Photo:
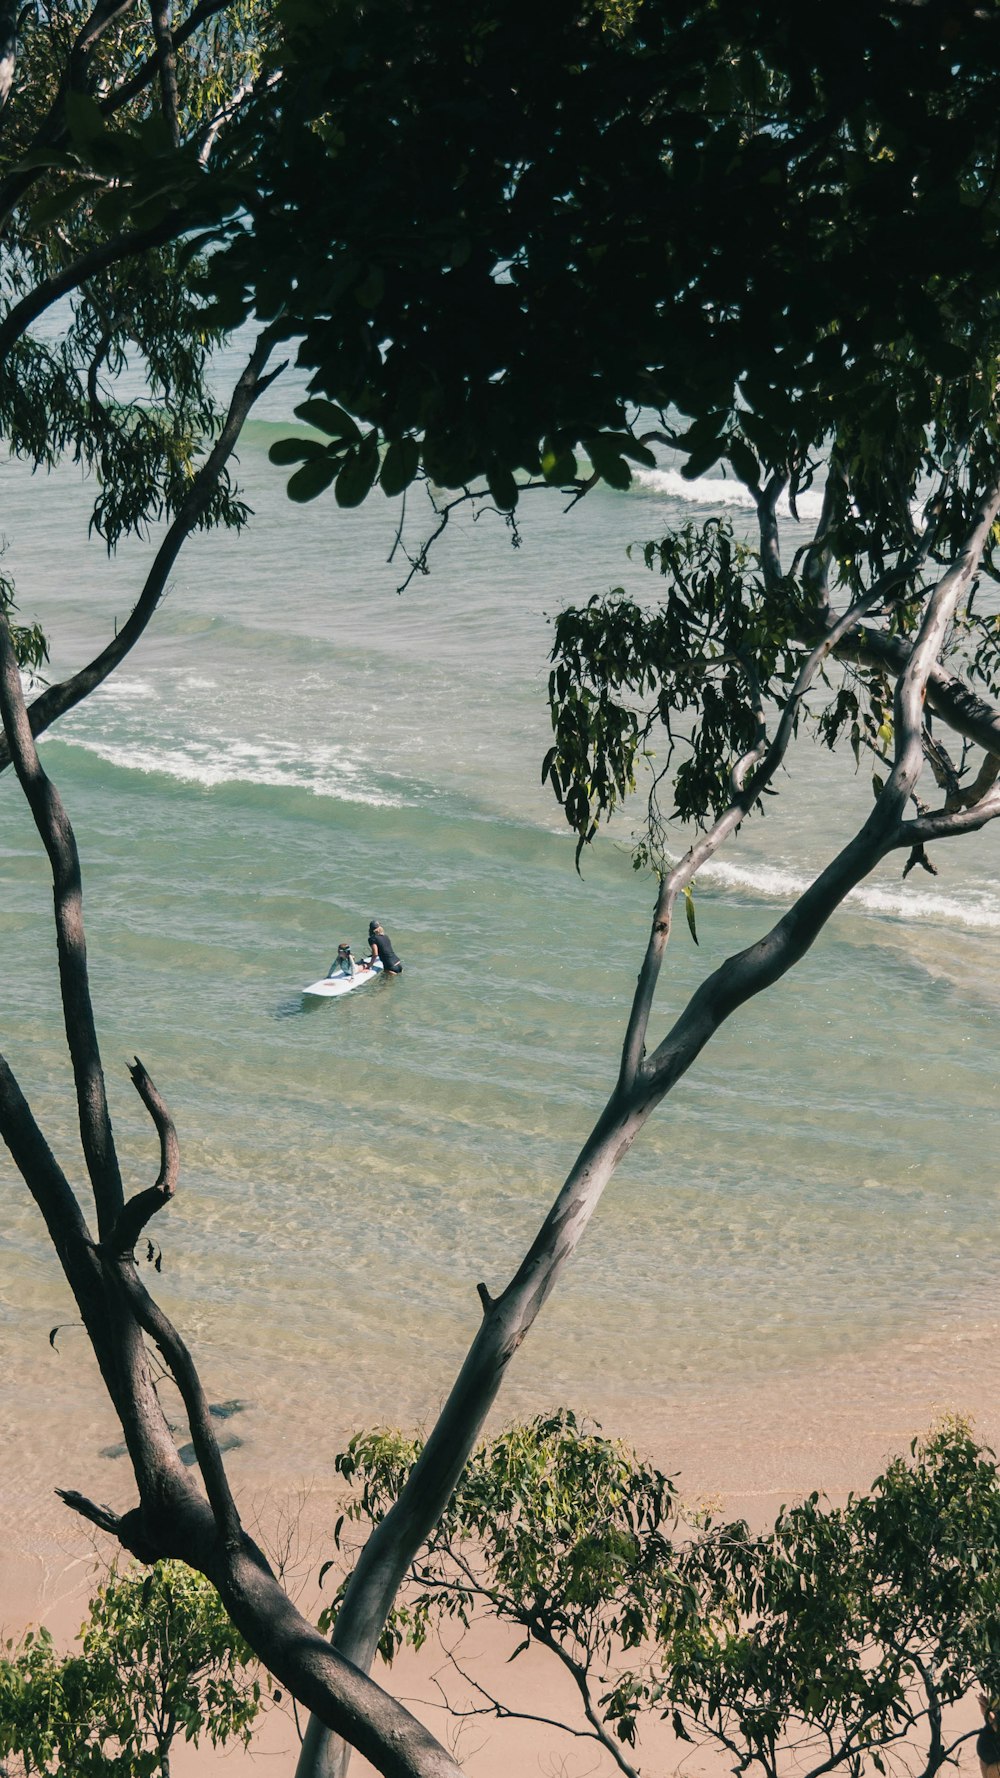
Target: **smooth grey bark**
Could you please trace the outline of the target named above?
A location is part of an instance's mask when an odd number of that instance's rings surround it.
[[[984,496],[963,550],[930,595],[896,690],[895,757],[887,782],[862,827],[780,920],[756,943],[726,961],[701,984],[662,1043],[647,1057],[646,1034],[676,898],[744,817],[785,756],[801,701],[824,661],[888,590],[882,583],[834,621],[804,662],[769,748],[761,724],[756,745],[733,771],[734,801],[713,828],[663,880],[627,1029],[617,1085],[515,1276],[497,1299],[480,1283],[484,1317],[444,1407],[394,1506],[371,1534],[352,1573],[334,1628],[332,1643],[358,1667],[368,1671],[389,1612],[412,1559],[447,1504],[490,1411],[508,1367],[584,1233],[607,1183],[655,1108],[690,1067],[722,1023],[751,998],[776,982],[802,958],[839,905],[888,852],[926,837],[944,838],[983,824],[1000,812],[1000,792],[993,788],[975,809],[936,813],[908,823],[902,818],[922,768],[923,707],[927,684],[956,606],[974,574],[1000,506],[1000,477]],[[296,1778],[345,1778],[352,1748],[313,1719],[307,1727]],[[771,575],[780,575],[774,513],[780,485],[776,477],[757,502]],[[926,553],[919,548],[909,569],[915,573]]]
[[[176,1189],[178,1166],[176,1135],[164,1102],[138,1061],[131,1074],[160,1137],[160,1169],[155,1185],[126,1201],[114,1145],[88,982],[81,874],[75,836],[58,791],[41,766],[26,709],[7,615],[0,610],[0,711],[17,778],[50,861],[64,1023],[72,1063],[83,1148],[98,1220],[98,1240],[93,1239],[75,1194],[39,1129],[6,1059],[0,1055],[0,1131],[48,1226],[122,1425],[140,1497],[138,1505],[122,1517],[66,1489],[65,1502],[144,1561],[176,1556],[208,1575],[247,1642],[303,1706],[361,1750],[386,1778],[457,1778],[457,1763],[406,1710],[331,1647],[295,1608],[242,1526],[228,1483],[205,1394],[189,1350],[141,1281],[130,1245]],[[144,1335],[155,1342],[184,1402],[205,1493],[180,1461],[151,1376]]]

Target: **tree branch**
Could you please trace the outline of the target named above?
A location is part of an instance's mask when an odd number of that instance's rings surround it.
[[[129,617],[104,650],[76,674],[48,688],[33,701],[28,711],[32,736],[39,736],[56,720],[79,703],[111,674],[142,636],[163,597],[170,573],[186,540],[201,520],[255,402],[285,366],[265,376],[264,370],[275,345],[275,330],[267,329],[258,339],[250,358],[235,387],[225,421],[214,446],[194,478],[156,554],[139,597]],[[10,749],[0,735],[0,773],[10,764]]]
[[[773,473],[763,489],[754,487],[750,489],[756,502],[760,539],[760,557],[766,586],[772,587],[782,579],[782,572],[776,510],[777,502],[788,483],[787,473],[782,471]]]
[[[109,1392],[117,1405],[118,1379],[102,1275],[91,1234],[76,1196],[43,1135],[5,1057],[0,1054],[0,1133],[42,1216],[87,1331]]]
[[[846,497],[848,487],[847,476],[836,453],[832,453],[829,461],[820,517],[814,537],[803,553],[802,581],[811,596],[820,621],[826,624],[830,619],[830,599],[829,576],[833,553],[830,540],[838,515]],[[793,562],[793,573],[798,564]]]
[[[153,55],[129,78],[98,102],[104,116],[114,115],[147,87],[159,72],[159,56]],[[47,115],[37,130],[29,146],[30,151],[48,147],[59,148],[69,139],[65,118],[65,96],[67,81],[63,81]],[[0,234],[4,228],[13,210],[24,195],[44,174],[45,169],[37,168],[24,172],[14,170],[0,186]],[[202,0],[173,35],[174,50],[179,49],[207,19],[224,10],[231,0]],[[73,53],[79,57],[79,44],[94,27],[98,16],[96,11],[79,36]],[[89,48],[112,22],[112,16],[105,16],[104,9],[99,9],[102,20]],[[128,4],[114,12],[129,10],[136,0],[128,0]]]
[[[106,1533],[120,1540],[122,1517],[107,1506],[94,1503],[89,1498],[74,1490],[56,1488],[55,1493],[69,1508]]]
[[[191,228],[190,218],[177,210],[146,230],[121,233],[94,247],[61,272],[40,281],[31,292],[11,308],[0,326],[0,365],[13,346],[39,317],[59,300],[100,271],[176,238]]]
[[[109,1240],[125,1199],[114,1145],[89,986],[79,857],[73,830],[57,790],[41,766],[29,726],[7,613],[0,609],[0,713],[15,769],[51,865],[59,970],[66,1035],[73,1066],[83,1148],[96,1203],[100,1237]]]
[[[178,109],[177,66],[175,46],[173,37],[170,0],[150,0],[150,14],[157,55],[163,113],[174,148],[178,147],[180,139]]]
[[[113,115],[139,94],[159,73],[159,56],[152,56],[130,77],[100,101],[101,110],[106,115]],[[199,27],[210,18],[225,10],[231,0],[200,0],[188,16],[173,34],[173,47],[175,52],[185,44]]]
[[[618,1765],[627,1778],[639,1778],[639,1773],[627,1760],[617,1739],[609,1733],[606,1725],[595,1710],[591,1694],[586,1670],[573,1658],[552,1633],[544,1622],[532,1621],[532,1635],[556,1657],[571,1676],[579,1692],[585,1716],[595,1737]]]
[[[150,1113],[160,1137],[161,1163],[159,1174],[153,1186],[133,1196],[125,1205],[116,1224],[110,1245],[114,1254],[122,1258],[130,1257],[143,1230],[152,1217],[167,1204],[175,1193],[179,1166],[179,1151],[175,1127],[164,1102],[137,1056],[129,1071],[136,1089]]]
[[[347,1586],[334,1630],[334,1645],[365,1671],[371,1665],[392,1601],[414,1555],[447,1504],[516,1350],[525,1338],[593,1216],[607,1182],[659,1102],[693,1062],[720,1024],[740,1005],[781,977],[807,950],[844,897],[899,840],[901,817],[921,764],[919,717],[922,689],[951,612],[976,565],[1000,503],[1000,481],[986,494],[962,554],[931,596],[901,691],[895,763],[886,787],[859,833],[765,937],[726,963],[703,983],[655,1054],[641,1065],[629,1090],[617,1086],[513,1278],[485,1314],[442,1411],[396,1501],[369,1538]],[[299,1778],[344,1778],[350,1751],[310,1722],[298,1767]]]
[[[622,1052],[618,1091],[623,1094],[631,1092],[643,1063],[647,1031],[660,970],[670,935],[673,911],[678,896],[690,885],[697,873],[746,817],[781,764],[791,740],[803,700],[824,662],[836,648],[839,640],[856,626],[862,616],[885,596],[882,582],[840,616],[806,656],[783,708],[775,736],[768,747],[761,723],[757,744],[733,769],[734,797],[728,809],[662,880],[651,930],[633,1001]]]
[[[242,1527],[225,1471],[204,1389],[189,1350],[171,1322],[143,1285],[131,1256],[102,1250],[102,1258],[140,1327],[155,1342],[177,1386],[184,1404],[195,1452],[216,1525],[226,1547],[234,1550],[240,1543]]]

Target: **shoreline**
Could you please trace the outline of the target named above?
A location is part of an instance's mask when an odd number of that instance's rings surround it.
[[[608,1436],[621,1437],[675,1478],[685,1503],[711,1503],[762,1527],[782,1505],[817,1489],[835,1501],[870,1484],[886,1462],[948,1412],[970,1418],[976,1438],[994,1448],[1000,1441],[1000,1323],[980,1321],[891,1342],[861,1358],[803,1365],[743,1386],[651,1396],[608,1391],[583,1404],[541,1400],[534,1377],[516,1376],[494,1424],[565,1404],[600,1421]],[[130,1477],[123,1464],[109,1461],[94,1444],[78,1463],[64,1435],[47,1459],[59,1470],[32,1503],[22,1498],[8,1518],[8,1539],[0,1560],[0,1627],[5,1638],[43,1621],[61,1647],[69,1647],[112,1551],[110,1542],[73,1517],[49,1490],[58,1482],[81,1487],[121,1508],[130,1501]],[[290,1574],[304,1609],[319,1605],[314,1578],[332,1543],[329,1532],[341,1493],[331,1459],[355,1427],[330,1442],[329,1469],[310,1474],[281,1462],[287,1451],[280,1422],[267,1409],[246,1407],[245,1442],[230,1453],[229,1468],[247,1522],[272,1550],[283,1541],[289,1552]],[[563,1770],[568,1778],[594,1770],[597,1750],[550,1730],[473,1720],[463,1733],[472,1778],[504,1778],[512,1771]],[[440,1648],[406,1654],[382,1680],[441,1733],[434,1674]],[[273,1710],[257,1734],[248,1769],[292,1775],[297,1739],[292,1719]],[[654,1726],[644,1748],[648,1770],[717,1775],[727,1768],[711,1750],[680,1748]],[[198,1778],[232,1769],[244,1753],[184,1747],[171,1760],[178,1778]],[[481,1676],[504,1675],[509,1653],[501,1629],[490,1625],[477,1634],[471,1655]],[[548,1698],[554,1678],[534,1656],[517,1667],[517,1684],[529,1697]],[[335,1384],[317,1397],[313,1379],[315,1422],[324,1426],[334,1407]],[[44,1426],[50,1434],[58,1423],[42,1402]],[[371,1769],[359,1758],[351,1770],[366,1778]],[[298,1404],[288,1401],[285,1412],[294,1418]]]
[[[904,1451],[944,1414],[968,1418],[980,1443],[1000,1449],[1000,1317],[953,1325],[885,1343],[865,1354],[784,1367],[772,1376],[678,1391],[599,1388],[586,1400],[567,1401],[544,1389],[544,1331],[536,1337],[535,1364],[515,1368],[488,1425],[492,1428],[565,1406],[673,1476],[685,1500],[721,1499],[727,1511],[759,1523],[770,1508],[817,1490],[834,1500],[870,1484],[889,1457]],[[133,1486],[126,1460],[115,1456],[120,1435],[89,1352],[80,1366],[31,1379],[22,1392],[33,1397],[31,1424],[20,1423],[9,1405],[0,1424],[9,1455],[3,1494],[8,1536],[0,1564],[55,1573],[84,1557],[90,1532],[53,1495],[56,1485],[77,1488],[122,1510],[133,1501]],[[334,1358],[329,1366],[299,1377],[300,1391],[285,1388],[280,1372],[251,1399],[238,1396],[248,1378],[225,1373],[237,1394],[221,1405],[217,1427],[234,1488],[250,1518],[264,1521],[282,1502],[308,1503],[307,1522],[316,1528],[343,1491],[332,1462],[354,1431],[373,1425],[419,1426],[420,1417],[380,1412],[340,1420]],[[11,1592],[0,1587],[0,1622],[12,1623]],[[44,1602],[49,1581],[43,1579],[29,1590]],[[387,1395],[399,1390],[395,1380],[387,1379]],[[432,1424],[437,1400],[422,1419]],[[312,1468],[301,1460],[311,1448]]]

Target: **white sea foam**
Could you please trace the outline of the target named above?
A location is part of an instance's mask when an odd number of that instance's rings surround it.
[[[95,703],[111,703],[122,705],[159,699],[161,693],[156,685],[146,679],[121,677],[113,674],[96,689],[92,696]]]
[[[862,907],[872,913],[898,918],[916,919],[982,930],[1000,930],[1000,903],[995,896],[972,890],[965,898],[912,888],[901,882],[895,887],[864,885],[852,892],[846,899],[849,904]],[[713,861],[699,874],[705,880],[725,889],[743,889],[762,899],[786,901],[803,893],[813,879],[807,875],[777,866],[735,864],[729,861]]]
[[[62,736],[65,743],[89,753],[112,766],[149,775],[157,774],[210,789],[229,784],[251,784],[283,789],[300,789],[316,796],[379,807],[404,807],[405,799],[360,782],[364,767],[329,748],[316,749],[312,757],[290,744],[274,743],[261,745],[237,741],[217,742],[193,741],[172,745],[111,744],[92,738]]]
[[[734,478],[704,477],[687,480],[677,470],[666,468],[648,469],[632,466],[633,482],[639,489],[686,503],[717,508],[726,507],[754,511],[755,503],[748,489]],[[797,502],[799,517],[811,520],[818,518],[822,508],[822,491],[813,489],[800,493]],[[786,495],[778,502],[778,513],[784,517],[792,517]]]

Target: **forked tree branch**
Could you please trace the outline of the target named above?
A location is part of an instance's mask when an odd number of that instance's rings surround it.
[[[632,1005],[622,1053],[618,1091],[628,1093],[634,1085],[643,1062],[648,1025],[658,979],[669,938],[677,897],[688,889],[698,873],[740,825],[780,768],[792,739],[804,699],[826,661],[873,607],[877,606],[897,584],[910,578],[921,566],[928,542],[911,561],[879,580],[871,590],[830,623],[803,662],[783,706],[773,740],[769,744],[760,729],[756,746],[738,762],[733,772],[734,799],[709,830],[662,879],[648,943]]]
[[[121,109],[149,85],[159,72],[158,56],[153,56],[143,63],[137,71],[100,101],[101,110],[106,115],[112,115]],[[200,0],[188,16],[173,32],[173,46],[175,51],[184,45],[204,22],[224,11],[231,0]]]
[[[114,671],[142,636],[164,596],[170,574],[184,544],[203,517],[254,404],[284,367],[263,374],[275,344],[275,330],[263,331],[235,387],[224,424],[206,460],[196,474],[157,551],[139,597],[128,618],[108,644],[90,663],[68,678],[50,686],[31,702],[28,713],[32,735],[37,737],[61,716],[81,702]],[[10,762],[10,749],[4,737],[0,734],[0,773]]]
[[[225,1471],[205,1392],[189,1349],[171,1322],[143,1285],[131,1255],[102,1253],[103,1262],[141,1329],[154,1341],[179,1390],[184,1406],[195,1452],[216,1526],[226,1548],[232,1550],[240,1546],[242,1527]]]
[[[86,63],[93,46],[119,15],[133,8],[136,0],[126,0],[124,5],[97,8],[79,34],[71,54],[72,80],[68,70],[46,116],[39,125],[29,145],[29,152],[47,148],[60,148],[67,142],[69,134],[65,114],[66,87],[85,85]],[[155,53],[118,87],[100,99],[99,108],[105,116],[114,115],[153,82],[159,74],[159,57]],[[0,185],[0,235],[17,205],[36,182],[45,176],[46,167],[13,170]],[[180,48],[206,20],[225,10],[231,0],[201,0],[173,34],[174,51]]]
[[[896,758],[886,786],[859,832],[769,933],[747,950],[729,959],[703,983],[658,1049],[636,1071],[632,1085],[617,1086],[514,1276],[500,1296],[484,1302],[484,1316],[448,1398],[394,1505],[371,1534],[347,1586],[332,1641],[359,1669],[368,1670],[397,1590],[413,1558],[447,1504],[512,1360],[590,1222],[609,1179],[651,1114],[732,1011],[782,977],[810,947],[842,900],[892,847],[904,843],[902,816],[922,764],[920,735],[924,687],[952,613],[976,566],[1000,504],[1000,479],[985,496],[960,557],[932,592],[897,695]],[[299,1778],[344,1778],[351,1752],[315,1723],[309,1724],[299,1764]]]
[[[402,1706],[340,1656],[294,1607],[251,1539],[242,1531],[222,1464],[204,1392],[189,1351],[142,1284],[131,1259],[91,1243],[73,1193],[45,1144],[6,1064],[0,1062],[0,1130],[53,1231],[53,1239],[89,1330],[123,1428],[139,1489],[140,1505],[121,1518],[68,1490],[65,1500],[146,1561],[177,1555],[213,1581],[233,1621],[268,1668],[306,1708],[360,1749],[386,1778],[461,1778],[456,1762]],[[100,1104],[91,1104],[89,1075],[78,1088],[86,1145],[93,1149],[95,1133],[111,1138],[87,984],[79,868],[73,832],[56,789],[42,772],[28,723],[7,615],[0,609],[0,707],[17,775],[51,861],[67,1028],[77,1070],[88,1062],[100,1077]],[[143,1331],[156,1341],[182,1393],[208,1499],[179,1459],[150,1374]],[[104,1234],[115,1234],[122,1208],[120,1178],[112,1143],[103,1174],[89,1154]],[[161,1184],[172,1183],[175,1156],[163,1109],[155,1111],[161,1134]],[[144,1078],[141,1091],[152,1111],[159,1097]],[[100,1297],[95,1289],[94,1261],[104,1272]],[[69,1012],[76,1009],[85,1028],[82,1041]],[[112,1163],[118,1193],[109,1191],[106,1173]]]

